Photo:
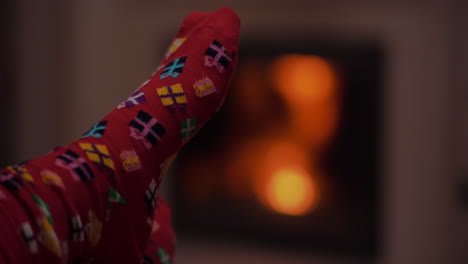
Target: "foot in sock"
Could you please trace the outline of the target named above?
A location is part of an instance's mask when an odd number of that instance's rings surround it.
[[[184,21],[167,52],[160,66],[151,78],[113,111],[95,125],[78,140],[66,147],[60,147],[42,157],[0,170],[0,225],[2,229],[0,240],[0,259],[5,263],[87,263],[94,260],[99,263],[140,263],[145,255],[145,260],[156,258],[165,252],[153,248],[144,253],[152,230],[153,216],[158,207],[157,194],[164,172],[178,151],[203,125],[220,106],[224,100],[231,75],[236,65],[239,30],[239,19],[233,11],[226,7],[210,13],[192,13]]]

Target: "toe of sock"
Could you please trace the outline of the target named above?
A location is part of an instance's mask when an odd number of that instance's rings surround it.
[[[209,13],[207,13],[195,11],[196,12],[191,12],[184,20],[181,27],[184,28],[194,28],[196,27],[206,20],[209,15]]]
[[[240,20],[239,16],[235,12],[235,11],[228,7],[222,7],[214,11],[205,13],[203,12],[191,12],[184,20],[181,27],[185,34],[187,29],[191,29],[199,27],[208,26],[214,29],[223,33],[223,34],[227,34],[237,38],[239,34],[240,26]]]
[[[228,34],[236,38],[238,38],[240,27],[240,20],[239,16],[235,12],[235,11],[230,8],[226,7],[222,7],[210,13],[207,19],[207,23],[211,24],[210,26],[215,28],[226,34]]]

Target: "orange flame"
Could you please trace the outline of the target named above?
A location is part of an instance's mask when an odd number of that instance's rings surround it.
[[[285,100],[288,106],[291,116],[291,126],[294,138],[298,139],[302,144],[313,149],[320,149],[324,144],[328,143],[336,128],[338,121],[338,102],[337,98],[338,78],[334,68],[330,63],[320,57],[304,55],[284,55],[277,58],[272,65],[271,72],[272,80],[278,91]]]
[[[304,171],[291,168],[281,168],[275,172],[266,184],[266,197],[269,207],[280,213],[291,215],[303,215],[312,209],[312,207],[316,204],[317,196],[316,188],[309,175]]]
[[[268,208],[278,213],[290,215],[302,215],[307,213],[314,209],[318,203],[318,188],[311,175],[306,168],[308,168],[306,155],[297,145],[289,143],[275,143],[265,154],[260,164],[255,180],[255,192],[260,201]]]
[[[284,97],[291,107],[309,107],[310,105],[326,101],[333,99],[337,83],[336,73],[330,63],[320,57],[305,55],[284,55],[277,58],[274,62],[272,68],[272,75],[279,91]]]

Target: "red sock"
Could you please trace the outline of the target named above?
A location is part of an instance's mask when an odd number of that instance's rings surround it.
[[[169,264],[173,262],[174,258],[175,242],[175,238],[174,231],[172,228],[172,221],[171,212],[169,207],[165,201],[159,198],[157,201],[157,207],[158,209],[154,217],[150,238],[146,246],[145,253],[143,257],[143,264]]]
[[[60,147],[47,155],[20,165],[0,170],[0,225],[2,229],[0,240],[0,255],[6,263],[85,263],[93,259],[99,263],[141,263],[147,243],[156,206],[157,192],[164,170],[177,152],[203,125],[220,106],[224,98],[231,74],[236,65],[239,28],[239,20],[233,11],[226,7],[210,13],[192,13],[184,21],[161,65],[151,78],[113,111],[94,126],[79,140],[66,147]],[[149,259],[157,257],[162,252],[157,249]]]

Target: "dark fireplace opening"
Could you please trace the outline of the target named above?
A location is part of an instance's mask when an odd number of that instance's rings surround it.
[[[322,253],[368,256],[376,256],[380,244],[379,223],[380,201],[379,184],[383,171],[380,165],[382,120],[382,71],[384,55],[380,45],[373,43],[355,43],[332,40],[321,41],[290,38],[283,41],[269,41],[245,41],[240,47],[239,64],[224,106],[200,132],[178,155],[172,174],[171,188],[173,197],[175,226],[179,234],[201,235],[207,237],[230,239],[244,243],[260,244],[285,249],[310,251]]]

